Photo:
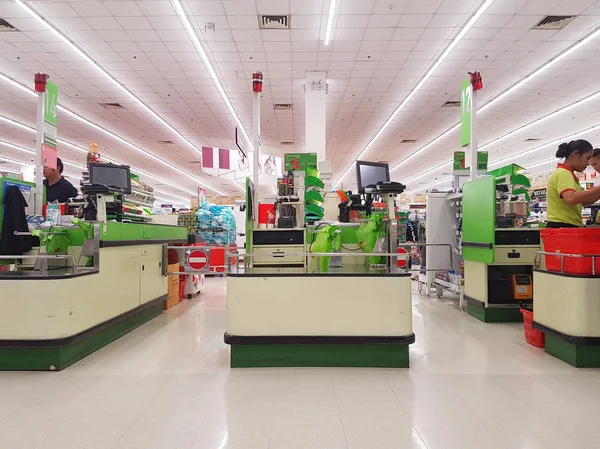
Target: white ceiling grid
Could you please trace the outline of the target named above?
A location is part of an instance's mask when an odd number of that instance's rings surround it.
[[[327,71],[329,86],[327,101],[327,151],[337,173],[352,162],[481,4],[481,0],[338,0],[331,45],[323,45],[329,0],[196,0],[182,3],[217,72],[228,95],[248,132],[252,131],[251,72],[261,69],[265,78],[262,106],[262,150],[271,154],[304,150],[305,128],[303,83],[306,71]],[[29,2],[151,108],[196,145],[234,148],[233,121],[170,1],[37,1]],[[485,86],[479,98],[482,105],[599,26],[600,2],[593,0],[496,0],[365,156],[368,160],[385,160],[394,165],[458,122],[458,109],[441,107],[446,101],[459,99],[459,87],[468,71],[481,70]],[[60,87],[62,105],[194,175],[201,176],[198,155],[99,74],[54,35],[10,1],[0,2],[0,15],[22,31],[0,34],[0,72],[30,87],[34,72],[47,72]],[[479,139],[482,144],[600,89],[596,75],[600,66],[597,42],[592,42],[480,116]],[[563,117],[551,119],[488,148],[493,159],[541,144],[522,142],[529,137],[550,140],[598,124],[598,102],[592,101]],[[163,167],[70,117],[60,117],[60,135],[84,148],[96,139],[106,154],[152,173],[166,173]],[[453,133],[393,173],[398,180],[406,180],[449,159],[458,146],[458,133]],[[0,114],[31,125],[35,116],[35,101],[0,80]],[[580,15],[560,32],[530,29],[547,14]],[[291,14],[291,30],[259,30],[257,14]],[[1,138],[31,149],[33,135],[0,122]],[[82,154],[63,146],[65,158],[82,161]],[[293,103],[292,111],[274,111],[273,103]],[[122,103],[124,110],[106,110],[99,102]],[[238,188],[212,179],[214,185],[233,193]],[[194,190],[193,182],[177,175],[177,183]],[[24,159],[2,147],[0,154]],[[433,178],[424,178],[416,186],[430,184]],[[400,144],[403,139],[417,139],[415,144]],[[537,162],[541,156],[533,155],[525,161]],[[281,146],[284,141],[296,142],[294,146]],[[157,143],[172,139],[172,146]]]

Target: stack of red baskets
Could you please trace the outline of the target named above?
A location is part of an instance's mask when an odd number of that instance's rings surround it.
[[[541,229],[541,237],[544,247],[544,252],[552,253],[571,254],[577,255],[581,257],[564,257],[564,273],[569,274],[583,274],[588,275],[593,273],[592,266],[593,266],[592,257],[586,257],[586,255],[600,254],[600,228],[561,228],[557,229]],[[561,257],[549,255],[545,255],[546,269],[552,272],[561,272]],[[600,256],[595,260],[595,273],[600,276]]]

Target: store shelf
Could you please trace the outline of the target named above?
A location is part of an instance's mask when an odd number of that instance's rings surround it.
[[[148,221],[152,219],[152,217],[150,216],[148,216],[133,214],[125,212],[123,215],[124,218],[140,220],[141,221]]]
[[[154,207],[153,203],[151,204],[146,203],[136,200],[125,198],[124,201],[125,203],[129,203],[135,205],[140,206],[151,209]]]
[[[456,193],[454,194],[449,194],[447,197],[448,201],[457,201],[462,200],[463,193]]]
[[[134,192],[148,196],[154,197],[154,192],[152,192],[134,187],[132,185],[132,192]]]

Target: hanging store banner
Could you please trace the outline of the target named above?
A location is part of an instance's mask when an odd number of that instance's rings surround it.
[[[464,174],[460,172],[469,172],[469,167],[465,167],[465,151],[455,151],[453,161],[453,168],[454,174]],[[486,173],[488,170],[488,151],[481,151],[477,153],[477,169],[478,173]]]
[[[472,98],[473,89],[470,80],[465,80],[461,86],[461,148],[470,145],[471,137],[471,120]]]
[[[317,168],[317,153],[285,153],[284,156],[284,170],[287,172],[291,170],[300,171],[305,171],[306,168],[309,167]]]
[[[44,119],[43,142],[41,153],[41,162],[42,166],[57,169],[57,130],[58,126],[57,119],[58,93],[58,87],[54,84],[50,82],[47,82],[44,103]]]

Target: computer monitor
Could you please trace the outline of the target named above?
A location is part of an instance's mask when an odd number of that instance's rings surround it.
[[[119,191],[125,194],[131,194],[131,188],[130,167],[128,166],[112,164],[91,163],[89,169],[90,173],[90,183],[104,185],[108,187]]]
[[[356,165],[357,169],[357,181],[359,193],[365,193],[365,189],[369,186],[375,186],[379,182],[389,182],[390,180],[389,165],[385,163],[380,163],[357,161]]]

